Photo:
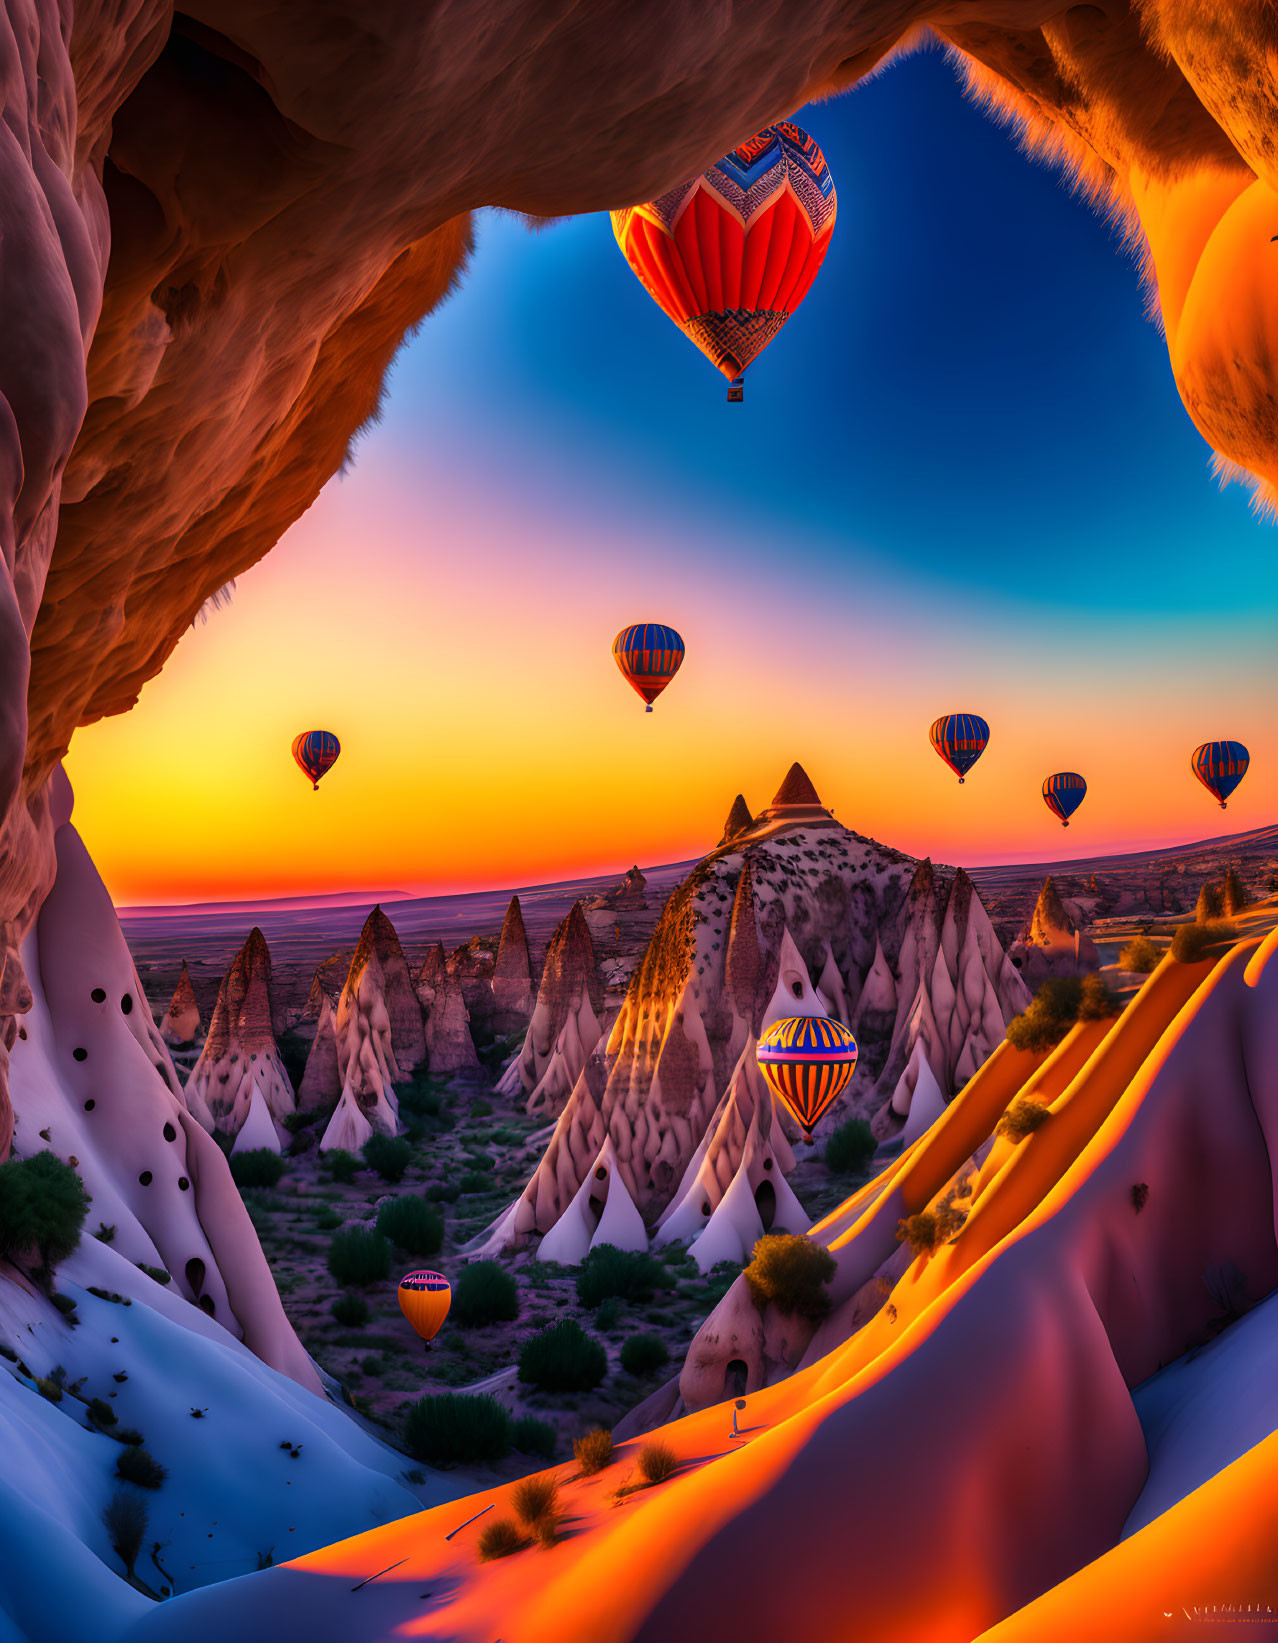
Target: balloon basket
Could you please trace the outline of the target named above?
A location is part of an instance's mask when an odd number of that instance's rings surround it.
[[[645,708],[645,712],[649,714],[653,713],[654,709],[652,704],[647,704]]]
[[[727,403],[743,403],[744,391],[743,377],[739,376],[731,381],[727,393]]]

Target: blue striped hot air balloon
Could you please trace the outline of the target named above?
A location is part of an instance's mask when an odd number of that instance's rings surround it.
[[[673,628],[657,623],[638,623],[623,629],[614,640],[613,653],[621,672],[645,702],[647,712],[653,712],[652,704],[674,677],[684,659],[685,647],[681,637]]]
[[[1227,800],[1248,770],[1250,758],[1247,748],[1237,741],[1218,740],[1201,745],[1191,757],[1191,767],[1196,777],[1217,800],[1222,810],[1227,808]]]
[[[943,715],[933,723],[930,730],[930,740],[937,753],[958,776],[960,784],[964,782],[966,774],[980,757],[989,741],[990,731],[988,723],[978,715],[962,713]]]
[[[1068,827],[1070,818],[1082,802],[1086,794],[1087,784],[1082,776],[1073,772],[1058,772],[1044,779],[1042,790],[1044,801],[1052,812],[1061,822],[1064,827]]]
[[[335,763],[341,751],[339,740],[332,732],[324,730],[312,730],[298,735],[292,745],[292,753],[296,762],[317,790],[319,781]]]
[[[852,1032],[830,1017],[789,1017],[773,1023],[761,1036],[756,1051],[757,1062],[768,1085],[804,1129],[810,1142],[813,1129],[851,1079],[859,1052]]]

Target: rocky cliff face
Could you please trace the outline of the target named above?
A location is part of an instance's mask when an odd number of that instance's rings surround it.
[[[544,1158],[520,1200],[485,1241],[502,1246],[552,1229],[581,1189],[606,1138],[616,1154],[615,1174],[645,1221],[665,1236],[696,1237],[701,1256],[739,1247],[778,1218],[780,1181],[794,1159],[753,1062],[757,1039],[767,1025],[788,1014],[833,1014],[854,1026],[863,1055],[853,1086],[827,1123],[850,1111],[877,1116],[881,1133],[891,1133],[908,1119],[919,1082],[939,1106],[978,1068],[1003,1037],[1006,1020],[1029,1003],[1029,994],[1004,953],[966,874],[912,859],[845,829],[825,810],[804,771],[794,766],[773,803],[750,829],[708,856],[671,897],[630,986],[602,1055],[583,1062]],[[527,1088],[550,1067],[550,1039],[535,1019],[520,1062]],[[551,998],[555,984],[549,955],[541,996]],[[728,1197],[730,1230],[714,1219]]]
[[[181,969],[179,981],[167,1010],[160,1023],[160,1030],[166,1044],[173,1045],[188,1044],[195,1038],[201,1024],[200,1012],[187,966],[184,960]]]
[[[1034,990],[1051,976],[1087,974],[1099,968],[1100,956],[1095,944],[1083,929],[1077,912],[1065,904],[1051,875],[1045,879],[1031,916],[1008,954],[1030,989]]]
[[[273,1026],[270,953],[260,929],[254,928],[223,978],[205,1042],[185,1087],[187,1103],[202,1122],[227,1134],[236,1135],[247,1118],[256,1091],[282,1136],[284,1119],[296,1109],[294,1091],[279,1054]]]
[[[585,1064],[601,1038],[604,1000],[592,938],[583,908],[578,901],[556,929],[548,947],[535,1006],[522,1049],[497,1086],[505,1093],[525,1093],[528,1111],[544,1111],[554,1116],[561,1110]]]

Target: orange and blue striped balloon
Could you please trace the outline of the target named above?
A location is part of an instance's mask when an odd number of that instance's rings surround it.
[[[986,721],[978,715],[962,713],[943,715],[933,723],[929,734],[933,747],[946,764],[958,775],[960,784],[964,782],[966,774],[980,757],[989,741],[990,729]]]
[[[401,1278],[398,1288],[398,1298],[401,1311],[427,1347],[444,1323],[451,1305],[451,1286],[446,1276],[433,1270],[417,1270]]]
[[[333,733],[323,730],[312,730],[298,735],[292,745],[292,753],[295,760],[304,773],[312,782],[314,790],[318,790],[318,782],[336,761],[341,751],[338,739]]]
[[[1068,827],[1070,818],[1082,802],[1086,794],[1087,784],[1081,775],[1071,772],[1059,772],[1044,779],[1042,790],[1044,801],[1055,816],[1060,819],[1064,827]]]
[[[757,1062],[768,1085],[797,1120],[811,1141],[813,1129],[851,1079],[859,1056],[855,1036],[839,1022],[827,1017],[797,1017],[783,1019],[771,1025],[760,1038],[756,1052]]]
[[[638,623],[623,629],[614,639],[613,654],[622,673],[646,703],[646,711],[653,712],[652,704],[674,677],[682,663],[685,653],[684,641],[673,628],[657,623]]]
[[[1227,808],[1227,800],[1248,770],[1250,758],[1247,748],[1237,741],[1219,740],[1200,745],[1191,757],[1191,768],[1198,779],[1217,800],[1222,810]]]

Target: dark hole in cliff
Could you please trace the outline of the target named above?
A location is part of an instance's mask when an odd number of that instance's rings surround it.
[[[126,993],[121,1000],[121,1012],[126,1015],[130,1014],[133,1008],[133,999],[131,995]]]
[[[144,1186],[149,1186],[154,1178],[150,1170],[142,1172],[139,1176],[139,1183]]]
[[[801,982],[796,981],[792,985],[793,996],[798,999],[803,998],[803,986]]]
[[[711,1207],[708,1200],[703,1200],[701,1207],[701,1214],[708,1217],[711,1213]]]
[[[777,1198],[775,1189],[771,1181],[766,1180],[761,1182],[755,1192],[755,1203],[764,1231],[769,1231],[775,1221],[777,1206]]]
[[[18,1038],[21,1040],[26,1040],[28,1036],[27,1031],[24,1027],[19,1027],[18,1032]]]
[[[78,1047],[73,1050],[73,1059],[79,1062],[86,1061],[88,1053],[86,1048]]]
[[[724,1384],[724,1397],[741,1398],[746,1394],[748,1377],[748,1366],[744,1360],[734,1359],[729,1361],[725,1369]]]
[[[204,1261],[200,1258],[194,1257],[186,1261],[185,1272],[187,1282],[193,1293],[198,1294],[203,1290],[206,1270]]]
[[[96,1003],[101,1003],[105,1001],[107,995],[104,988],[96,987],[91,991],[91,1000]]]
[[[596,1168],[594,1173],[597,1180],[605,1180],[607,1176],[607,1170],[605,1166],[601,1165]]]
[[[773,1159],[770,1156],[763,1161],[763,1167],[765,1171],[771,1171],[773,1167]]]
[[[205,1293],[199,1296],[198,1305],[210,1316],[215,1315],[215,1304],[212,1296]]]
[[[176,1140],[177,1131],[171,1122],[166,1122],[163,1128],[163,1135],[166,1142],[172,1142]]]
[[[179,1178],[178,1183],[179,1190],[184,1191],[188,1191],[190,1183],[188,1178],[184,1176]]]
[[[96,1103],[94,1098],[89,1098],[84,1103],[84,1110],[87,1112],[94,1110]]]
[[[592,1196],[587,1199],[587,1209],[592,1225],[597,1226],[602,1216],[605,1201]]]

